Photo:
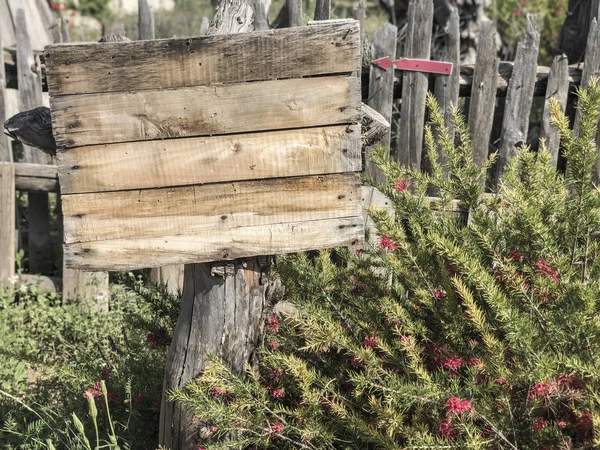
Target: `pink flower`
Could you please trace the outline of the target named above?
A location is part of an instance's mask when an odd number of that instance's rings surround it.
[[[84,396],[86,392],[87,393],[93,397],[98,397],[102,396],[102,392],[91,388],[89,388],[85,391]]]
[[[387,236],[383,236],[380,241],[380,245],[382,249],[393,251],[397,250],[397,247],[395,243]]]
[[[523,257],[518,249],[514,249],[516,250],[512,250],[508,251],[508,258],[513,261],[517,262],[521,262],[523,261]]]
[[[283,424],[279,422],[275,422],[277,423],[271,423],[269,424],[270,430],[266,430],[274,433],[279,433],[281,432],[283,428]]]
[[[565,428],[567,425],[567,423],[563,420],[559,421],[557,421],[556,424],[559,428]]]
[[[558,282],[558,274],[556,270],[549,265],[548,265],[546,261],[539,257],[537,264],[536,262],[535,270],[538,275],[546,275],[552,278],[554,282]]]
[[[270,340],[268,343],[269,347],[273,350],[277,350],[278,346],[277,342],[273,341],[275,340]]]
[[[395,191],[401,193],[407,190],[410,184],[410,182],[402,178],[398,178],[400,179],[396,180]]]
[[[543,397],[547,399],[554,390],[554,388],[549,381],[539,383],[535,384],[529,391],[528,395],[529,399],[534,399],[538,397]]]
[[[438,433],[440,438],[443,440],[449,439],[450,441],[454,441],[458,434],[458,431],[453,429],[452,424],[450,420],[446,420],[441,422],[440,423]]]
[[[455,355],[455,356],[448,357],[443,360],[443,366],[447,369],[453,371],[455,371],[462,366],[462,361],[459,357]]]
[[[273,389],[272,394],[273,397],[278,398],[282,398],[285,396],[285,392],[283,390],[276,388],[277,389]]]
[[[218,397],[222,395],[223,395],[223,390],[218,387],[211,387],[208,392],[209,394],[210,395],[214,397]]]
[[[539,431],[545,428],[546,427],[548,422],[547,421],[545,418],[541,417],[531,426],[532,431]]]
[[[557,384],[562,387],[573,390],[580,390],[584,388],[583,382],[579,376],[572,374],[561,374],[557,379]]]
[[[361,364],[360,360],[355,357],[354,357],[349,360],[348,361],[351,367],[358,368],[362,365]]]
[[[373,337],[365,336],[363,343],[363,346],[368,349],[372,349],[379,344],[377,338]]]
[[[364,283],[360,283],[355,279],[357,278],[351,277],[350,281],[352,285],[351,293],[354,295],[360,295],[366,291],[367,287],[368,286]]]
[[[506,384],[506,379],[502,378],[499,378],[495,380],[498,384],[502,385]]]
[[[442,290],[438,289],[434,294],[434,298],[438,300],[444,299],[446,296],[444,292]]]
[[[455,396],[451,396],[446,403],[445,407],[448,411],[448,415],[461,415],[466,412],[473,413],[474,409],[471,404],[471,400],[462,400]]]
[[[279,330],[279,321],[277,317],[275,316],[271,316],[267,318],[267,323],[266,330],[274,334],[277,334]]]
[[[197,450],[205,450],[207,449],[203,446],[198,446]]]

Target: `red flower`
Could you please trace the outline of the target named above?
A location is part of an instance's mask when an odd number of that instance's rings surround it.
[[[462,400],[455,396],[451,396],[446,403],[445,407],[448,411],[448,415],[461,415],[466,412],[473,413],[474,409],[471,404],[471,400]]]
[[[281,432],[283,428],[283,424],[279,422],[275,422],[277,423],[270,423],[269,425],[270,429],[266,430],[275,433],[279,433]]]
[[[285,396],[285,392],[283,390],[276,388],[277,389],[273,389],[272,394],[273,397],[278,398],[282,398]]]
[[[462,361],[459,357],[455,355],[455,356],[448,357],[443,360],[443,366],[447,369],[453,371],[455,371],[462,366]]]
[[[539,258],[536,264],[535,268],[535,272],[539,275],[546,275],[552,278],[554,282],[558,282],[558,274],[556,270],[549,265],[548,265],[546,261],[541,258]]]
[[[505,278],[500,271],[501,270],[495,269],[493,269],[493,273],[495,278],[499,281],[503,282],[505,279]]]
[[[567,425],[567,423],[563,420],[559,421],[557,421],[556,424],[559,428],[565,428]]]
[[[434,298],[438,300],[444,299],[446,295],[445,294],[442,290],[438,289],[434,294]]]
[[[502,378],[499,378],[495,380],[498,384],[502,385],[506,384],[506,379]]]
[[[103,367],[101,371],[101,375],[102,379],[107,380],[110,378],[111,373],[111,369],[107,367]]]
[[[277,334],[279,330],[279,321],[277,317],[275,316],[271,316],[267,318],[267,325],[266,330],[273,333],[273,334]]]
[[[277,342],[273,341],[275,340],[270,340],[268,343],[269,347],[273,350],[277,350],[278,346]]]
[[[93,397],[98,397],[102,396],[102,392],[91,388],[89,388],[84,392],[88,393]]]
[[[528,395],[529,399],[534,399],[538,397],[543,397],[547,399],[554,390],[554,388],[548,380],[544,382],[535,384],[530,390]]]
[[[223,390],[218,387],[211,387],[208,392],[209,394],[210,395],[214,397],[218,397],[222,395],[223,395]]]
[[[483,366],[483,362],[481,359],[473,357],[472,357],[470,358],[469,359],[469,366],[474,367],[481,367]]]
[[[523,261],[523,257],[518,249],[514,249],[516,250],[512,250],[508,251],[508,258],[513,261],[518,262],[516,261],[521,262]]]
[[[351,358],[353,359],[348,360],[349,364],[353,367],[355,368],[359,368],[361,365],[361,364],[360,360],[355,357]]]
[[[410,184],[410,182],[402,178],[398,178],[400,179],[396,180],[395,191],[401,193],[407,190]]]
[[[443,440],[450,439],[448,440],[453,441],[458,435],[458,431],[453,429],[452,424],[450,420],[446,420],[441,422],[440,421],[439,429],[438,433],[440,438]]]
[[[580,390],[584,388],[583,382],[579,376],[572,374],[561,374],[557,379],[557,383],[559,386],[567,388],[573,390]]]
[[[397,250],[397,247],[395,243],[387,236],[383,236],[380,241],[380,245],[382,249],[393,251]]]
[[[366,336],[365,337],[363,341],[363,346],[368,349],[372,349],[379,344],[379,343],[377,339],[378,338]]]
[[[545,428],[546,427],[548,422],[547,421],[545,418],[541,417],[531,426],[532,431],[539,431]]]

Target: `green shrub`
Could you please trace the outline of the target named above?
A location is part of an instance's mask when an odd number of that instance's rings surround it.
[[[258,368],[248,368],[245,381],[235,377],[216,359],[200,378],[172,396],[195,409],[195,420],[205,422],[208,435],[199,448],[212,449],[238,448],[371,449],[588,449],[600,447],[600,403],[600,315],[600,266],[598,237],[600,230],[600,193],[590,182],[596,157],[595,137],[600,103],[600,87],[596,82],[579,97],[584,119],[580,138],[575,138],[557,104],[553,104],[553,121],[562,134],[565,155],[569,161],[566,175],[557,174],[544,147],[536,154],[523,149],[512,161],[496,194],[481,195],[485,169],[473,166],[470,140],[465,122],[456,115],[457,143],[449,137],[434,99],[428,99],[433,125],[442,132],[435,143],[430,125],[426,131],[427,154],[431,156],[432,175],[413,172],[385,159],[383,148],[373,156],[391,182],[381,188],[394,204],[395,218],[383,211],[371,211],[379,238],[371,250],[360,255],[336,254],[345,264],[334,264],[328,251],[313,260],[304,255],[285,257],[278,267],[295,312],[268,319],[266,344],[260,352]],[[438,151],[445,152],[449,177],[445,177],[436,157]],[[433,186],[441,198],[433,203],[426,195]]]

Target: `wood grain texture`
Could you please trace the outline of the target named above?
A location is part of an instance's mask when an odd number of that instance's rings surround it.
[[[210,84],[298,77],[310,75],[348,73],[356,70],[360,63],[360,33],[357,21],[347,21],[340,23],[324,22],[318,25],[224,36],[205,36],[187,39],[156,40],[125,43],[90,44],[49,46],[44,53],[50,93],[54,96],[60,95],[154,89],[178,88]]]
[[[300,27],[303,25],[302,2],[302,0],[286,0],[286,5],[288,9],[289,21],[289,27]]]
[[[64,225],[65,243],[85,242],[114,239],[157,238],[162,236],[207,234],[233,228],[354,216],[360,216],[360,186],[358,174],[352,174],[300,177],[231,183],[223,183],[174,188],[67,195],[62,196],[63,214],[66,219]]]
[[[7,118],[6,115],[6,77],[4,59],[3,42],[0,34],[0,127],[2,127]],[[12,148],[6,135],[0,129],[0,162],[12,162],[13,160]]]
[[[405,71],[402,75],[403,80],[402,95],[402,104],[400,113],[399,134],[396,143],[398,161],[403,165],[421,171],[421,162],[423,138],[425,120],[426,96],[428,88],[428,73]],[[407,35],[403,57],[429,60],[430,56],[433,19],[433,1],[411,0],[408,9]]]
[[[540,35],[536,28],[536,15],[527,14],[527,32],[524,39],[518,45],[513,73],[509,84],[497,161],[495,182],[497,183],[509,160],[516,155],[518,147],[526,144],[529,125],[529,118],[532,104],[539,47]]]
[[[360,115],[360,84],[358,78],[336,76],[225,85],[200,86],[175,90],[157,90],[56,97],[51,99],[54,134],[59,148],[98,144],[194,136],[223,134],[341,124],[358,123]]]
[[[0,262],[0,287],[8,287],[9,283],[9,278],[15,275],[16,234],[16,222],[15,218],[16,210],[15,183],[15,173],[13,164],[0,162]]]
[[[154,17],[151,9],[148,3],[148,0],[138,0],[138,18],[139,40],[152,40],[155,38],[154,21]]]
[[[382,115],[388,123],[392,124],[392,115],[394,72],[392,69],[386,71],[372,64],[371,63],[370,69],[367,105]],[[372,60],[388,56],[393,60],[395,60],[397,35],[397,30],[396,26],[386,23],[373,35],[371,47],[371,56]],[[370,159],[368,151],[365,157],[365,173],[374,179],[379,182],[385,182],[385,177],[381,171]],[[389,131],[381,137],[381,144],[389,149],[391,138],[391,126]]]
[[[181,295],[183,290],[184,274],[184,265],[168,265],[170,266],[165,266],[153,268],[151,270],[150,278],[151,282],[157,285],[160,284],[166,285],[167,292],[173,295]]]
[[[205,183],[361,171],[361,143],[359,125],[342,126],[222,136],[151,141],[142,146],[137,143],[126,143],[76,148],[59,153],[58,158],[61,174],[61,189],[64,194],[178,186]]]
[[[57,167],[53,165],[22,163],[14,163],[16,179],[16,190],[48,192],[58,192],[59,188],[58,183],[58,174]]]
[[[499,62],[496,52],[496,30],[493,21],[482,22],[479,38],[476,63],[474,72],[469,109],[469,117],[468,121],[469,129],[472,135],[473,149],[473,161],[479,168],[486,163],[488,156],[490,136],[492,131],[496,92],[497,74]]]
[[[564,55],[559,55],[554,57],[552,64],[548,82],[540,134],[540,139],[544,139],[546,147],[552,156],[552,161],[553,167],[557,167],[560,147],[560,135],[557,129],[552,126],[550,122],[550,114],[549,101],[553,98],[558,102],[563,112],[565,112],[569,91],[569,82],[568,78],[569,74],[567,57]]]
[[[255,255],[283,254],[305,251],[317,248],[328,248],[338,246],[360,245],[363,233],[363,218],[357,217],[286,223],[225,229],[184,236],[167,236],[152,238],[109,240],[84,243],[65,244],[64,251],[68,267],[86,270],[128,270],[166,265],[229,260]]]

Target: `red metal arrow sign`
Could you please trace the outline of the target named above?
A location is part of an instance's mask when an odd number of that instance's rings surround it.
[[[393,64],[396,69],[422,72],[427,73],[434,73],[438,74],[449,75],[452,73],[453,63],[416,59],[402,58],[392,62],[389,57],[384,57],[372,61],[373,64],[387,71]]]

